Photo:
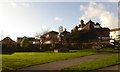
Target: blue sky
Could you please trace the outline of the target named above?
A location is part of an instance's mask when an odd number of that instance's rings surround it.
[[[26,36],[30,37],[35,35],[35,33],[40,33],[45,30],[49,29],[52,30],[57,30],[58,32],[58,27],[61,26],[63,26],[65,29],[66,27],[69,32],[74,26],[79,25],[80,18],[81,19],[85,20],[85,22],[89,20],[90,19],[96,22],[102,23],[101,24],[101,26],[105,27],[114,28],[118,27],[117,21],[115,21],[117,19],[118,13],[118,3],[116,2],[1,2],[0,5],[0,32],[4,33],[6,35],[4,36],[9,36],[13,39],[14,39],[15,41],[16,37]],[[96,11],[91,11],[94,10]],[[113,20],[114,18],[115,20]],[[116,24],[113,24],[114,23]]]

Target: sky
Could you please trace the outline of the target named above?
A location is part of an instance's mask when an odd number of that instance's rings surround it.
[[[60,2],[53,0],[50,2],[46,0],[43,0],[47,2],[44,2],[35,0],[34,2],[33,0],[27,1],[26,0],[21,2],[13,1],[0,2],[0,35],[4,34],[4,36],[8,36],[12,38],[14,40],[16,40],[17,37],[21,37],[25,36],[30,37],[34,37],[36,33],[41,33],[46,30],[53,30],[58,31],[58,29],[61,25],[69,31],[71,31],[71,29],[77,25],[79,25],[80,20],[82,19],[86,22],[85,23],[91,20],[95,22],[99,22],[100,23],[102,27],[109,27],[110,29],[117,28],[118,28],[118,13],[120,13],[118,2],[117,1],[119,0],[110,0],[107,2],[99,2],[91,0],[92,2],[85,0],[80,2],[76,2],[79,0],[74,0],[69,1],[65,0]],[[64,2],[65,1],[67,2]]]

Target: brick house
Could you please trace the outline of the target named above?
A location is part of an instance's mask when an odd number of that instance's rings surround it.
[[[44,44],[51,44],[52,42],[57,43],[58,41],[58,39],[57,38],[59,33],[55,31],[51,31],[46,33],[40,37],[40,42]]]
[[[97,35],[97,39],[105,40],[109,40],[110,39],[109,35],[110,33],[110,29],[109,28],[105,28],[101,27],[99,23],[96,23],[90,20],[85,24],[84,23],[83,19],[82,21],[81,19],[81,24],[78,25],[80,26],[75,26],[72,30],[72,32],[79,32],[83,30],[86,31],[92,31]],[[91,33],[91,35],[92,35],[92,34]]]

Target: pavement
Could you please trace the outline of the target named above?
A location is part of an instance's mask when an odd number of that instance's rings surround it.
[[[93,71],[90,72],[120,72],[120,64],[116,65],[115,65],[103,68]]]

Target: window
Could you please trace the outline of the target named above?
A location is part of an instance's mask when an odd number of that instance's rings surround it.
[[[100,28],[100,26],[98,25],[94,25],[94,28]]]
[[[49,33],[47,36],[46,34],[46,38],[49,38]]]

